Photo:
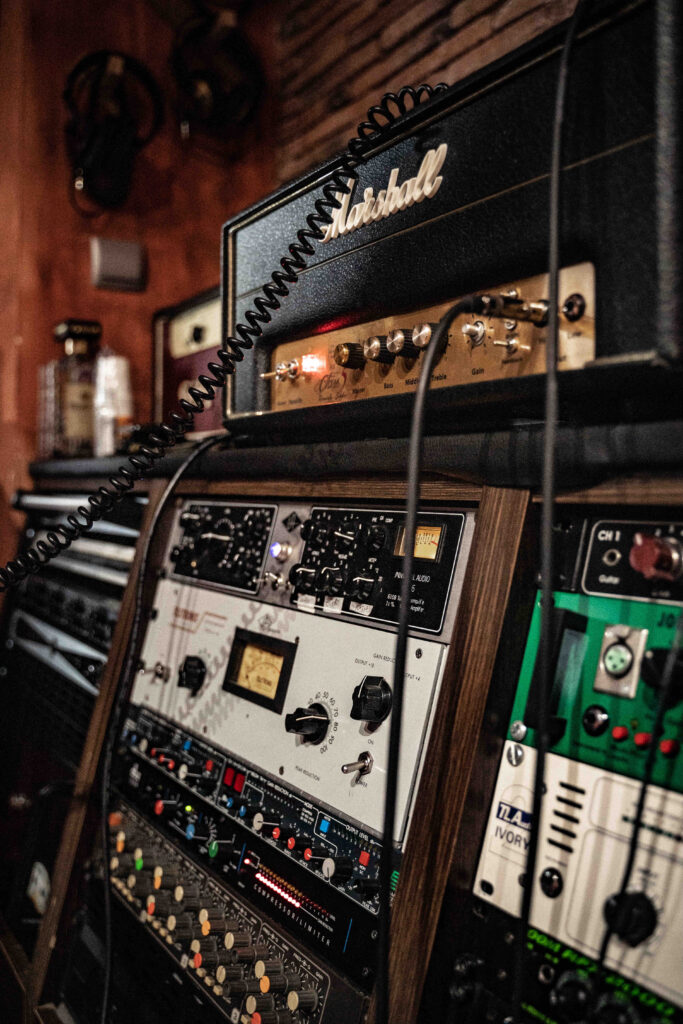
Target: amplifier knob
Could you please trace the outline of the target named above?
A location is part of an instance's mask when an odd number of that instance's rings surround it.
[[[341,343],[336,345],[333,357],[336,364],[349,369],[361,369],[365,364],[365,359],[363,347],[360,343],[353,342]]]
[[[363,353],[366,359],[371,361],[383,363],[394,363],[395,355],[388,349],[386,336],[373,336],[364,341],[363,346]]]
[[[289,1009],[294,1012],[298,1011],[307,1014],[314,1013],[318,1006],[319,1002],[319,997],[316,990],[310,989],[299,991],[291,991],[287,997],[287,1005]]]
[[[346,881],[352,876],[354,865],[350,857],[327,857],[322,864],[321,870],[324,877],[328,879],[333,879],[336,883],[340,884]]]
[[[367,575],[359,575],[352,578],[347,589],[348,596],[356,599],[362,602],[373,602],[374,600],[378,582],[375,577]]]
[[[374,554],[378,553],[384,546],[386,542],[386,528],[379,526],[372,526],[368,528],[367,541],[367,547],[370,552]]]
[[[253,945],[239,947],[236,951],[237,958],[240,962],[247,963],[254,963],[258,960],[260,960],[269,955],[270,951],[267,945],[260,943]]]
[[[284,845],[289,845],[289,841],[295,839],[296,835],[296,830],[292,828],[281,828],[277,826],[273,829],[273,839]]]
[[[252,825],[255,831],[261,831],[265,828],[276,828],[280,823],[280,816],[276,814],[267,811],[265,812],[259,811],[253,815]]]
[[[629,562],[632,569],[639,573],[647,579],[661,579],[671,581],[677,580],[683,572],[683,552],[678,541],[672,538],[658,537],[638,532],[633,537],[633,545],[629,554]]]
[[[174,941],[184,942],[188,940],[193,941],[202,937],[201,928],[198,924],[190,919],[190,923],[176,919],[175,928],[172,929]]]
[[[300,532],[301,538],[305,541],[317,546],[323,545],[328,536],[329,524],[323,521],[315,521],[312,519],[308,519],[301,525]]]
[[[316,570],[297,563],[290,571],[289,576],[289,584],[304,594],[313,593],[315,589],[315,584]]]
[[[359,685],[353,690],[352,697],[351,719],[373,723],[380,723],[390,714],[392,703],[392,691],[388,684],[383,677],[365,676]]]
[[[339,568],[327,566],[320,571],[319,578],[319,586],[322,591],[332,596],[342,595],[345,589],[347,578],[346,574]]]
[[[147,898],[147,912],[151,915],[158,917],[162,917],[166,918],[170,913],[173,906],[170,893],[155,892]]]
[[[413,344],[411,331],[407,330],[396,329],[390,332],[386,340],[387,350],[395,356],[400,356],[407,359],[415,359],[420,353],[420,349]]]
[[[218,930],[233,930],[233,927],[228,928],[228,923],[221,907],[212,907],[208,908],[204,907],[199,910],[198,917],[200,924],[208,924],[211,931]],[[231,919],[230,924],[237,926],[237,922]]]
[[[568,1022],[582,1021],[586,1017],[593,995],[592,983],[588,975],[579,971],[573,971],[562,974],[555,988],[551,991],[549,999],[551,1006],[558,1012],[562,1020]]]
[[[182,665],[179,670],[178,686],[190,689],[192,696],[195,696],[203,684],[206,674],[206,666],[203,660],[197,656],[186,656]]]
[[[337,528],[333,530],[333,535],[335,548],[344,551],[350,550],[361,538],[363,530],[363,525],[360,521],[348,518],[343,520]]]
[[[180,877],[180,871],[174,866],[162,867],[155,864],[154,871],[154,884],[156,889],[161,890],[170,890],[175,888]]]
[[[216,940],[212,937],[207,937],[202,934],[200,929],[201,937],[194,938],[191,944],[191,951],[194,953],[208,954],[217,952]],[[223,950],[224,955],[229,958],[229,962],[233,962],[229,951]]]
[[[258,979],[252,978],[247,979],[235,980],[230,983],[229,991],[230,995],[243,996],[251,993],[256,994],[260,992],[260,984]]]
[[[182,885],[177,885],[174,891],[174,897],[177,903],[183,902],[188,897],[192,898],[196,897],[198,898],[200,894],[199,886],[193,883],[189,883],[184,886]]]
[[[180,517],[180,524],[186,533],[191,534],[196,534],[201,530],[204,519],[203,515],[199,513],[188,511],[184,511]]]
[[[378,879],[364,878],[359,878],[356,882],[354,887],[359,894],[363,896],[375,896],[379,891],[380,885]]]
[[[284,971],[284,965],[282,961],[275,959],[269,959],[267,960],[258,960],[254,967],[254,973],[257,978],[260,978],[265,975],[270,976],[283,973]]]
[[[256,995],[252,994],[247,997],[245,1004],[246,1012],[252,1015],[258,1011],[269,1010],[273,1010],[275,1005],[274,997],[262,994]]]
[[[305,861],[312,864],[313,866],[317,866],[328,858],[330,852],[328,848],[324,847],[318,847],[314,846],[305,848],[303,856]]]
[[[238,810],[238,817],[242,819],[247,819],[252,820],[256,814],[260,809],[260,804],[241,804]]]
[[[423,324],[412,327],[411,337],[413,345],[419,349],[425,349],[431,340],[436,324],[424,323]]]
[[[232,930],[227,932],[224,938],[224,945],[226,949],[230,950],[234,948],[247,947],[251,945],[252,941],[252,932],[245,930]]]
[[[624,942],[633,947],[637,946],[648,938],[654,931],[657,925],[657,911],[650,898],[644,892],[627,892],[622,894],[615,894],[607,900],[604,906],[604,915],[609,928]]]
[[[326,710],[322,705],[314,703],[306,708],[298,708],[292,713],[285,715],[285,728],[287,732],[294,733],[302,737],[304,743],[321,743],[325,737],[329,724],[329,718]]]
[[[302,983],[300,975],[296,973],[286,973],[272,976],[264,975],[260,980],[260,988],[263,993],[271,992],[282,993],[287,993],[293,990],[300,988]]]
[[[165,814],[170,813],[179,806],[180,802],[176,797],[172,799],[157,799],[154,803],[153,809],[156,816],[161,816]]]
[[[302,853],[306,849],[308,848],[309,840],[306,836],[300,836],[292,835],[287,841],[287,845],[288,849],[294,852]]]
[[[217,981],[222,984],[226,981],[230,983],[237,981],[242,980],[244,976],[244,969],[241,965],[234,964],[227,966],[220,965],[216,970],[215,973]]]

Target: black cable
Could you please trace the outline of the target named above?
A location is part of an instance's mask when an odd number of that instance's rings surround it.
[[[619,892],[616,897],[617,901],[621,901],[630,883],[638,847],[638,841],[641,828],[647,792],[651,783],[659,742],[664,730],[664,715],[671,705],[671,699],[676,682],[675,673],[676,664],[683,640],[683,612],[678,619],[675,634],[665,662],[660,683],[658,703],[656,709],[651,742],[649,746],[632,829],[626,863]],[[608,946],[615,929],[608,923],[601,944],[598,966],[598,980],[602,979]]]
[[[553,516],[555,496],[555,457],[558,411],[557,353],[560,243],[560,209],[562,145],[566,92],[570,55],[586,0],[578,0],[567,29],[559,65],[555,101],[552,140],[549,211],[548,298],[549,316],[546,340],[546,364],[541,526],[540,531],[541,557],[541,622],[539,647],[537,655],[541,680],[538,693],[538,728],[536,732],[536,758],[531,826],[516,952],[513,997],[513,1021],[520,1024],[526,959],[526,938],[529,926],[538,851],[546,757],[549,747],[549,689],[552,683],[552,650],[554,558]]]
[[[16,585],[29,575],[39,572],[44,565],[59,555],[107,514],[153,467],[194,426],[194,415],[203,412],[205,401],[212,401],[257,339],[262,336],[264,326],[272,322],[272,312],[277,311],[307,265],[306,258],[316,253],[313,243],[323,239],[324,229],[333,221],[331,212],[340,209],[341,201],[337,196],[350,194],[359,176],[356,168],[366,161],[393,125],[410,110],[445,90],[447,85],[441,83],[436,86],[403,87],[396,93],[385,93],[380,103],[369,109],[366,121],[361,123],[322,190],[323,198],[314,201],[314,212],[306,217],[306,226],[296,233],[296,241],[288,247],[288,254],[280,259],[280,269],[274,271],[244,316],[246,323],[237,324],[235,336],[227,335],[217,355],[220,362],[210,362],[196,385],[189,389],[189,397],[179,400],[180,412],[172,412],[167,421],[152,428],[147,435],[147,442],[121,466],[105,485],[88,497],[87,502],[66,517],[66,521],[0,569],[0,593]]]
[[[102,766],[101,789],[101,839],[103,851],[104,915],[104,968],[102,1004],[100,1019],[101,1024],[107,1024],[111,979],[112,953],[111,892],[110,884],[108,811],[113,753],[117,739],[121,711],[127,697],[136,659],[136,652],[139,634],[143,619],[143,599],[146,573],[151,545],[160,519],[179,481],[195,461],[207,450],[227,438],[222,433],[206,439],[197,445],[188,455],[170,479],[154,510],[141,553],[136,588],[133,621],[128,638],[125,662],[119,679],[108,725]]]
[[[413,405],[408,460],[406,510],[401,588],[392,689],[392,707],[386,779],[382,845],[380,863],[379,917],[377,993],[377,1024],[389,1024],[391,885],[393,854],[393,839],[396,811],[402,709],[407,645],[410,617],[410,602],[415,540],[420,493],[420,478],[426,402],[433,371],[447,344],[449,327],[459,314],[488,311],[491,300],[488,296],[468,296],[457,303],[442,316],[424,356]]]

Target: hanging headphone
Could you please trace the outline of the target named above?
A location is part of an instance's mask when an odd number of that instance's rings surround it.
[[[162,95],[151,73],[138,61],[118,51],[101,50],[87,55],[78,62],[67,77],[63,98],[70,116],[65,128],[66,145],[72,169],[72,182],[76,195],[83,193],[101,208],[116,208],[121,206],[129,194],[136,155],[155,135],[163,123],[164,115]]]

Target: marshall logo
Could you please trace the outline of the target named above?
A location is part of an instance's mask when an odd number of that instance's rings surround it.
[[[174,607],[174,616],[175,618],[190,622],[197,622],[199,619],[199,614],[188,609],[177,606]]]
[[[443,178],[439,173],[445,161],[448,147],[444,142],[438,148],[429,150],[425,155],[416,175],[398,185],[400,168],[392,168],[387,186],[375,196],[373,188],[368,186],[363,192],[363,201],[354,205],[349,209],[352,194],[353,178],[348,181],[350,191],[345,195],[336,193],[341,207],[332,214],[333,220],[326,230],[322,243],[349,233],[373,222],[381,220],[424,200],[433,198],[440,188]]]

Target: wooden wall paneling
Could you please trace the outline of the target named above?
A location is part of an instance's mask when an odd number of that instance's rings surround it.
[[[351,13],[344,5],[335,17],[324,2],[311,9],[291,0],[283,4],[280,28],[280,88],[282,100],[278,170],[280,181],[288,180],[340,151],[368,110],[386,92],[407,84],[444,81],[451,85],[516,48],[569,16],[576,0],[460,0],[455,5],[441,0],[425,0],[409,5],[401,0],[356,5],[360,10]]]
[[[472,549],[468,561],[457,617],[414,811],[393,908],[390,971],[391,988],[389,1018],[393,1024],[415,1024],[445,889],[451,869],[489,688],[530,497],[527,491],[483,488]],[[374,1002],[368,1018],[374,1021]]]
[[[65,819],[60,844],[52,874],[52,888],[47,909],[42,919],[30,969],[26,981],[26,1002],[28,1011],[32,1012],[41,999],[51,956],[56,944],[61,922],[62,911],[73,871],[90,797],[107,731],[110,714],[124,663],[135,607],[135,597],[142,547],[138,544],[121,607],[99,693],[90,723],[75,781],[73,794]],[[141,537],[145,534],[167,481],[155,480],[149,488],[149,502],[146,508],[141,529]],[[151,565],[156,553],[153,547],[150,560]],[[161,545],[164,539],[157,534],[157,542]]]

